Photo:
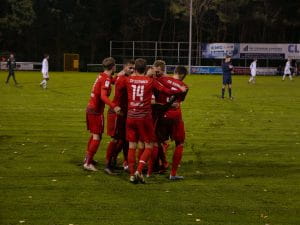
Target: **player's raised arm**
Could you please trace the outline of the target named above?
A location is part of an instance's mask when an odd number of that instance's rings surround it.
[[[154,89],[156,89],[167,94],[171,95],[179,93],[186,92],[187,88],[183,86],[179,86],[178,89],[168,88],[162,85],[161,83],[154,79],[153,81],[153,85]]]

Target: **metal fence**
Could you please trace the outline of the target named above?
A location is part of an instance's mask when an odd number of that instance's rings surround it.
[[[147,60],[148,64],[152,64],[155,60],[160,59],[166,61],[166,65],[188,65],[188,52],[189,42],[168,42],[146,41],[110,41],[110,55],[116,59],[118,63],[122,63],[123,59],[129,59],[144,58]],[[192,48],[191,65],[196,66],[218,66],[222,64],[222,59],[211,59],[203,58],[202,55],[201,43],[197,42],[192,42]],[[258,63],[260,67],[278,67],[279,65],[284,66],[286,60],[284,59],[260,58]],[[251,63],[253,59],[232,59],[234,66],[241,66],[248,67]]]
[[[188,65],[188,42],[166,42],[144,41],[110,41],[110,56],[114,57],[118,62],[122,62],[123,58],[130,58],[134,59],[139,58],[145,58],[149,64],[153,63],[155,60],[160,59],[166,61],[166,63],[171,65],[175,64]],[[195,65],[199,64],[201,59],[199,52],[200,52],[199,45],[198,43],[192,43],[192,64]]]

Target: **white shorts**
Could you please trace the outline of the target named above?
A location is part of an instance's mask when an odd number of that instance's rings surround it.
[[[289,69],[285,69],[284,72],[285,75],[291,75],[291,70]]]
[[[46,73],[42,73],[44,79],[45,77],[45,79],[48,78],[49,80],[49,75],[47,71]]]

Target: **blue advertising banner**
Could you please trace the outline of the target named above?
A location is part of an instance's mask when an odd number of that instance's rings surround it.
[[[192,66],[191,69],[191,73],[194,74],[222,74],[222,68],[220,67],[215,67],[211,66],[213,67],[205,66]]]
[[[169,73],[173,73],[176,67],[176,66],[171,65],[167,65],[166,68],[166,72]]]
[[[222,74],[222,68],[219,66],[192,66],[191,69],[191,73],[194,74],[214,74],[212,75],[218,74]],[[257,70],[257,75],[275,75],[277,72],[277,68],[271,67],[258,67]],[[236,66],[238,67],[233,67],[233,69],[232,74],[239,75],[249,75],[250,73],[250,68],[248,67],[240,67]],[[173,73],[176,66],[170,65],[168,65],[166,66],[168,74],[169,73]]]
[[[194,74],[222,74],[222,68],[219,66],[192,66],[191,69],[191,73]],[[167,65],[166,68],[166,72],[169,73],[173,73],[176,67],[176,66],[171,65]]]
[[[205,43],[201,45],[202,56],[203,58],[218,59],[223,59],[227,55],[231,56],[233,58],[239,58],[239,50],[240,44],[234,43]]]

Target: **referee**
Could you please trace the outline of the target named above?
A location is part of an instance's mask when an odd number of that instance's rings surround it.
[[[222,65],[223,79],[222,92],[222,96],[220,96],[224,99],[225,90],[226,86],[228,87],[229,97],[231,99],[233,99],[231,91],[232,87],[232,83],[231,72],[233,68],[232,64],[231,63],[231,58],[230,56],[226,56],[225,58],[225,62]]]
[[[16,86],[18,83],[15,78],[15,73],[14,71],[16,67],[16,62],[13,54],[10,54],[10,56],[7,61],[7,67],[9,72],[7,78],[6,83],[7,85],[11,76],[12,76]]]

